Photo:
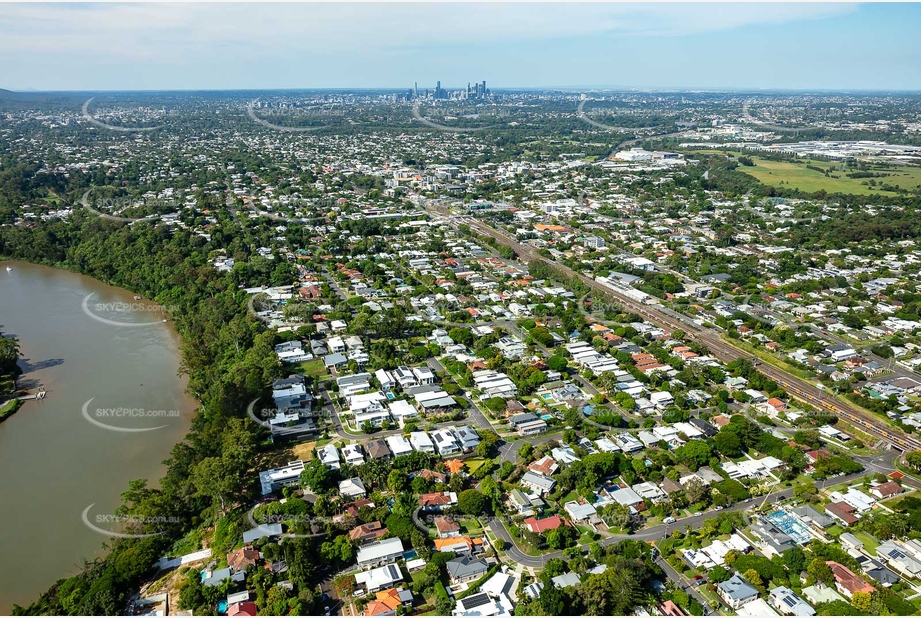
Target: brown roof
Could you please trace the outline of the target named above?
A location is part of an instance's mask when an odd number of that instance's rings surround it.
[[[542,458],[532,463],[528,466],[528,470],[541,474],[548,477],[559,468],[558,464],[549,456],[545,456]]]
[[[376,539],[381,537],[388,533],[387,528],[383,527],[381,523],[377,521],[356,526],[349,533],[349,538],[353,541],[373,536]]]
[[[883,497],[887,497],[899,494],[903,491],[901,486],[894,482],[889,481],[874,488],[876,492]]]
[[[425,469],[418,474],[425,479],[437,482],[443,482],[446,480],[447,476],[443,473],[431,470]]]
[[[665,478],[661,483],[661,488],[668,494],[674,493],[683,490],[683,487],[677,482],[669,478]]]
[[[423,494],[420,498],[420,506],[441,506],[450,505],[452,502],[449,492],[437,492],[435,493]]]
[[[852,506],[842,502],[826,504],[826,512],[837,517],[842,521],[849,525],[857,522],[858,518],[851,513],[855,510]]]
[[[391,452],[385,440],[380,439],[368,442],[366,445],[370,457],[374,459],[378,459],[391,456]]]
[[[235,571],[239,571],[245,569],[246,567],[255,565],[260,558],[260,552],[251,548],[240,548],[228,553],[226,557],[228,565]]]
[[[451,532],[460,530],[460,526],[454,521],[442,516],[434,518],[434,523],[436,528],[439,533]]]
[[[373,507],[375,506],[374,502],[366,498],[362,498],[351,503],[345,507],[345,514],[349,515],[353,517],[358,517],[359,509],[365,506],[369,506]]]

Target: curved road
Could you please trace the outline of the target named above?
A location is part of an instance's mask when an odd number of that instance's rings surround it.
[[[689,527],[693,530],[699,529],[705,520],[718,514],[718,511],[709,511],[680,519],[671,524],[662,524],[641,530],[631,534],[615,534],[598,541],[603,546],[614,544],[625,539],[634,539],[644,541],[654,541],[664,539],[673,531]],[[495,536],[506,542],[507,546],[506,553],[514,560],[526,566],[538,568],[544,566],[548,559],[562,557],[563,551],[548,552],[539,556],[532,556],[521,551],[506,528],[501,518],[493,518],[488,526]],[[864,477],[870,472],[893,471],[892,467],[884,464],[891,461],[896,452],[890,451],[883,455],[872,457],[856,457],[867,469],[861,472],[834,479],[835,484],[847,482]],[[763,494],[735,504],[722,510],[731,511],[741,511],[757,505],[766,500]],[[790,488],[767,494],[769,502],[775,502],[792,497],[794,488]],[[921,482],[911,479],[911,485],[921,487]],[[589,544],[580,544],[581,548]]]

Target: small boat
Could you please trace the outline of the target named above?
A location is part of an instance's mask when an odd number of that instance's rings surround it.
[[[142,298],[141,296],[137,295],[136,295],[132,298],[136,301],[141,300]]]

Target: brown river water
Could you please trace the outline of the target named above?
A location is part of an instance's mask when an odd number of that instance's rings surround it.
[[[22,351],[20,388],[47,391],[44,400],[24,402],[18,412],[0,424],[0,533],[4,555],[0,563],[0,614],[8,613],[13,604],[27,605],[58,579],[76,573],[84,561],[103,554],[102,544],[109,538],[97,529],[119,531],[113,512],[131,480],[145,478],[154,486],[165,470],[162,462],[186,433],[197,403],[183,392],[187,382],[179,376],[179,338],[152,301],[134,299],[133,293],[63,270],[17,262],[0,262],[0,331],[19,338]]]

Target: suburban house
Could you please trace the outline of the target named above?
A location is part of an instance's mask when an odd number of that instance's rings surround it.
[[[402,588],[391,588],[377,592],[375,599],[369,602],[364,611],[364,616],[385,616],[396,615],[398,608],[411,608],[414,601],[412,591]]]
[[[361,465],[365,460],[361,445],[356,443],[347,445],[342,448],[342,456],[347,464],[355,466]]]
[[[538,534],[542,534],[548,531],[556,529],[562,526],[569,526],[565,519],[555,515],[538,520],[532,517],[527,518],[523,522],[524,527],[533,533]]]
[[[395,537],[366,545],[358,549],[357,556],[357,561],[358,565],[364,568],[386,564],[393,562],[402,556],[404,550],[402,542],[398,537]]]
[[[482,551],[483,537],[473,538],[466,535],[452,537],[435,539],[434,544],[435,550],[439,552],[449,552],[457,554],[462,554],[479,553]]]
[[[894,570],[909,578],[917,579],[921,573],[921,563],[913,557],[913,552],[897,541],[890,539],[880,544],[876,549],[876,556]]]
[[[388,529],[379,522],[375,521],[357,526],[349,532],[349,539],[354,542],[359,542],[363,544],[376,541],[388,533]]]
[[[261,559],[260,552],[254,549],[248,547],[244,547],[230,552],[226,557],[228,565],[234,572],[245,570],[248,567],[255,567]]]
[[[403,576],[399,567],[395,564],[388,564],[383,566],[366,571],[359,572],[354,575],[356,584],[362,587],[369,593],[373,593],[384,589],[391,588],[396,584],[403,581]]]
[[[464,452],[468,452],[476,448],[480,441],[480,437],[473,429],[465,425],[452,428],[456,441]]]
[[[413,451],[413,447],[409,441],[401,435],[395,435],[386,437],[386,442],[393,457],[409,454]]]
[[[385,392],[391,391],[397,384],[397,383],[393,376],[387,371],[383,369],[379,369],[375,372],[374,376],[380,384],[381,390]]]
[[[457,584],[477,579],[485,574],[488,570],[488,565],[484,560],[472,557],[468,555],[446,562],[446,569],[452,584]]]
[[[797,545],[792,538],[781,530],[771,522],[767,520],[760,520],[758,523],[752,526],[751,531],[760,539],[759,548],[764,552],[767,557],[781,554]]]
[[[886,499],[902,493],[903,491],[902,487],[893,481],[889,481],[873,487],[868,491],[879,499]]]
[[[376,460],[389,460],[392,453],[385,440],[381,439],[366,442],[366,448],[371,459]]]
[[[340,456],[338,450],[331,442],[323,447],[317,449],[316,454],[321,463],[332,469],[340,469]]]
[[[529,471],[523,475],[519,482],[523,486],[529,488],[541,495],[543,495],[551,492],[555,486],[556,482],[554,479]]]
[[[434,517],[434,522],[439,538],[446,538],[460,536],[460,526],[454,521],[443,516]]]
[[[723,582],[718,585],[719,595],[731,608],[736,609],[755,599],[759,596],[758,590],[751,585],[738,574],[734,574],[730,579]]]
[[[407,400],[396,400],[387,404],[389,411],[389,415],[398,422],[401,427],[405,425],[408,422],[419,417],[419,413],[417,409],[412,406]]]
[[[367,492],[360,478],[358,477],[353,477],[339,482],[339,493],[343,496],[352,499],[365,496]]]
[[[770,589],[769,600],[772,606],[783,615],[804,616],[814,616],[816,612],[813,608],[791,590],[785,586],[780,586],[771,590]]]
[[[531,499],[523,492],[519,489],[514,489],[509,492],[508,501],[509,505],[520,515],[532,515],[534,511],[533,511]]]
[[[409,440],[413,447],[416,451],[435,454],[435,446],[429,436],[424,432],[411,432]]]
[[[284,487],[295,487],[299,485],[301,472],[304,470],[305,462],[301,461],[289,462],[285,467],[266,470],[259,473],[262,496],[267,495],[279,490]]]
[[[853,513],[857,510],[852,506],[843,502],[834,502],[826,505],[825,509],[827,514],[837,520],[846,527],[858,522],[858,518]]]
[[[842,564],[834,561],[827,561],[826,563],[831,569],[834,577],[837,590],[848,598],[851,598],[855,592],[862,592],[871,593],[875,591],[875,588]]]
[[[462,449],[455,439],[453,433],[445,429],[439,429],[431,433],[431,438],[439,455],[443,456],[454,455],[460,453]]]
[[[528,466],[528,470],[544,476],[549,477],[559,469],[559,466],[553,458],[549,456],[545,456],[540,459],[533,462]]]
[[[406,366],[398,366],[392,373],[394,378],[402,389],[404,389],[419,385],[418,380],[416,376],[410,368]]]
[[[417,367],[413,368],[412,372],[416,380],[419,385],[432,385],[435,381],[435,374],[427,367]]]
[[[420,495],[420,505],[424,511],[429,512],[435,511],[439,512],[446,508],[457,504],[457,493],[446,491]]]
[[[575,522],[589,521],[597,517],[597,512],[594,506],[590,504],[581,504],[573,500],[564,504],[564,509],[569,515],[571,519]]]

